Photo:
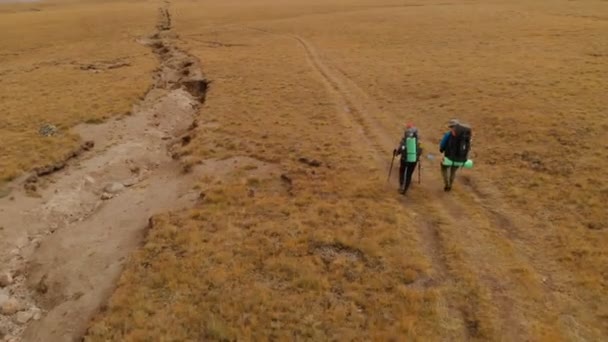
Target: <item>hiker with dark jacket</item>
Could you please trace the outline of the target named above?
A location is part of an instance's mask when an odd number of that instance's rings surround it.
[[[470,127],[461,123],[456,119],[451,119],[448,124],[450,130],[445,133],[440,143],[440,152],[444,154],[444,156],[441,167],[441,170],[444,183],[444,191],[449,192],[451,190],[458,168],[463,167],[465,164],[470,147]]]
[[[419,158],[422,153],[422,149],[419,140],[418,130],[413,123],[408,123],[402,139],[398,147],[393,152],[394,156],[400,155],[399,182],[400,186],[399,190],[401,194],[405,194],[407,191],[411,183],[412,176],[416,168]],[[409,144],[408,143],[408,138],[414,140]],[[407,150],[409,146],[411,150]]]

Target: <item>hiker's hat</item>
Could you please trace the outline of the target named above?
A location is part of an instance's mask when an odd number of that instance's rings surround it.
[[[448,123],[448,127],[451,128],[460,124],[459,120],[455,119],[450,119]]]
[[[409,129],[410,128],[416,127],[415,126],[412,122],[408,122],[405,127]]]

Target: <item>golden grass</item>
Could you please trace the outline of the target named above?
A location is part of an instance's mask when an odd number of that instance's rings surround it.
[[[78,145],[79,138],[68,130],[81,122],[96,121],[129,112],[139,96],[143,95],[151,82],[151,72],[156,62],[149,49],[135,42],[137,38],[153,29],[156,19],[156,5],[148,2],[120,2],[91,1],[84,3],[45,2],[14,5],[0,5],[0,138],[0,182],[7,181],[32,168],[57,161]],[[38,134],[39,126],[49,123],[59,127],[61,134],[51,137],[43,137]],[[121,63],[129,63],[123,67],[107,68]],[[94,65],[98,70],[86,69],[86,65]]]
[[[172,2],[171,11],[180,46],[200,58],[206,74],[213,82],[192,142],[181,150],[189,165],[201,161],[211,164],[234,157],[253,157],[264,163],[243,162],[236,171],[207,176],[197,185],[206,195],[194,209],[157,216],[144,244],[129,262],[107,307],[92,323],[87,341],[327,339],[346,340],[600,340],[608,335],[608,259],[604,201],[608,192],[602,180],[608,151],[603,147],[608,123],[606,116],[606,20],[601,2],[540,1],[465,3],[346,0],[287,2],[278,0],[232,1]],[[44,20],[29,12],[1,13],[0,29],[11,20],[28,20],[30,28],[53,24],[57,32],[104,15],[128,16],[136,23],[135,33],[120,25],[96,25],[94,31],[44,36],[26,28],[23,41],[0,39],[0,51],[17,51],[21,55],[45,41],[58,43],[35,49],[34,59],[1,54],[3,87],[28,90],[29,97],[13,98],[3,89],[0,107],[11,118],[1,137],[12,137],[9,145],[0,147],[4,179],[45,159],[56,158],[57,146],[68,147],[77,140],[70,135],[52,139],[53,145],[34,135],[41,117],[65,127],[123,111],[149,80],[152,57],[132,41],[113,38],[150,33],[156,15],[152,3],[50,6]],[[380,134],[399,134],[403,122],[413,118],[421,129],[429,153],[444,130],[443,122],[454,116],[474,125],[476,167],[448,199],[431,185],[413,188],[414,200],[403,202],[384,182],[385,173],[373,143],[390,152]],[[345,82],[350,80],[369,96],[363,119],[345,113],[341,100],[316,70],[298,36],[315,48],[321,61]],[[132,67],[94,74],[75,69],[72,60],[93,63],[129,55]],[[302,157],[322,161],[321,167],[311,167],[297,160]],[[89,13],[86,21],[66,14]],[[46,101],[32,96],[48,91]],[[34,104],[23,117],[24,103]],[[16,158],[25,151],[33,158]],[[93,43],[81,40],[84,33]]]
[[[322,104],[331,100],[309,67],[300,47],[288,39],[266,35],[247,29],[239,29],[218,34],[223,43],[243,43],[247,46],[224,49],[210,49],[192,44],[186,46],[203,60],[206,74],[215,81],[203,112],[202,121],[214,121],[220,127],[202,130],[187,148],[194,155],[204,154],[208,158],[221,158],[227,155],[251,156],[277,164],[280,171],[269,178],[256,177],[253,183],[247,173],[255,171],[245,162],[234,176],[222,177],[220,184],[210,180],[201,185],[206,194],[204,202],[193,210],[160,217],[152,229],[145,245],[134,257],[123,276],[107,311],[90,329],[88,340],[205,339],[289,339],[293,338],[322,339],[384,339],[408,336],[419,338],[448,334],[437,324],[438,308],[434,304],[440,289],[427,288],[417,283],[431,272],[416,243],[418,238],[412,229],[412,217],[395,198],[385,200],[383,179],[369,173],[374,163],[361,163],[358,152],[349,147],[350,137],[332,134],[343,125],[334,115],[334,107]],[[180,21],[195,17],[176,6],[174,18],[179,34],[186,37],[197,28],[188,30],[180,25]],[[297,161],[301,157],[320,160],[323,166],[315,168]],[[292,180],[291,187],[278,177],[282,173]],[[255,192],[254,197],[246,196],[251,187]],[[168,307],[161,298],[171,298]]]

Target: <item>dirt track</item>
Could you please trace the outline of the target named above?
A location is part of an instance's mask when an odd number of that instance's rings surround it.
[[[573,324],[579,327],[573,331],[568,329],[560,332],[572,339],[591,338],[598,332],[584,329],[575,316],[571,316],[564,308],[588,305],[567,292],[568,276],[554,261],[525,246],[532,238],[529,234],[533,219],[509,207],[496,190],[488,184],[478,186],[468,171],[460,171],[458,177],[458,188],[455,193],[445,194],[437,184],[442,184],[438,165],[423,159],[425,181],[421,186],[416,184],[413,190],[403,200],[403,205],[415,209],[418,221],[418,234],[436,275],[424,282],[424,287],[444,287],[456,292],[463,283],[476,288],[494,304],[490,307],[482,306],[466,293],[456,293],[456,299],[446,303],[450,313],[444,318],[447,326],[452,327],[455,338],[459,340],[479,338],[482,334],[477,315],[489,315],[500,318],[490,326],[485,326],[483,334],[497,334],[508,340],[521,340],[533,336],[534,332],[528,321],[517,318],[515,313],[533,319],[536,310],[541,310],[568,326]],[[394,146],[391,126],[374,100],[342,71],[324,60],[316,47],[300,36],[294,35],[283,38],[292,39],[302,47],[310,65],[335,99],[338,105],[336,109],[347,126],[352,128],[352,144],[361,150],[374,146],[376,159],[382,169],[389,169],[386,155]],[[542,293],[530,293],[527,285],[514,278],[505,278],[498,275],[519,267],[532,280],[534,288],[543,288]],[[460,274],[465,264],[469,272],[477,275],[472,279],[463,279]],[[431,131],[433,127],[424,123],[419,126],[422,132]],[[468,246],[462,250],[454,250],[450,244],[459,240],[458,246]],[[434,144],[427,144],[427,153],[436,154]],[[569,303],[561,307],[554,306],[557,302]],[[261,33],[274,34],[268,31],[253,28]],[[396,177],[392,178],[392,185],[397,188]],[[535,302],[535,306],[525,306],[531,301]]]
[[[32,322],[23,335],[27,341],[40,341],[79,337],[84,334],[90,319],[112,292],[125,260],[141,241],[150,217],[154,214],[191,206],[200,194],[192,188],[202,171],[187,174],[176,161],[180,157],[175,147],[189,144],[190,133],[207,90],[199,62],[192,54],[175,47],[170,8],[161,8],[156,34],[140,41],[154,51],[160,62],[153,87],[135,107],[131,116],[99,125],[84,125],[76,128],[80,136],[95,141],[95,149],[68,163],[66,168],[30,183],[36,184],[38,197],[31,197],[20,187],[26,177],[14,183],[15,189],[10,197],[0,199],[0,221],[6,224],[3,234],[9,238],[0,242],[0,260],[19,276],[9,290],[29,305],[39,306],[45,311],[41,321]],[[443,193],[436,158],[435,162],[423,161],[423,184],[415,184],[401,204],[416,216],[416,233],[432,269],[431,274],[415,283],[418,288],[443,290],[439,305],[448,308],[441,319],[445,329],[458,341],[486,336],[501,336],[506,340],[525,340],[537,335],[531,322],[536,322],[539,311],[563,329],[558,334],[572,340],[582,339],[593,340],[603,333],[589,326],[602,326],[598,318],[588,314],[586,308],[593,304],[588,298],[580,299],[570,288],[570,274],[541,250],[534,249],[530,241],[549,238],[550,233],[531,229],[535,219],[511,207],[492,184],[479,181],[468,171],[460,171],[454,193]],[[335,109],[354,150],[370,151],[377,167],[384,171],[389,165],[386,157],[395,145],[394,126],[380,104],[309,40],[300,35],[278,33],[252,25],[243,29],[291,42],[300,47],[307,63],[336,105]],[[432,132],[440,123],[423,118],[418,123],[427,152],[436,154],[434,141],[425,137],[423,132]],[[23,328],[6,321],[15,336],[21,334]],[[117,191],[103,191],[107,186],[114,184]],[[481,316],[496,318],[482,324]],[[397,189],[394,177],[389,190]],[[399,196],[395,192],[387,192],[385,196]],[[211,168],[207,172],[217,174],[218,170]],[[217,168],[225,168],[229,161]],[[22,227],[29,227],[24,235]]]

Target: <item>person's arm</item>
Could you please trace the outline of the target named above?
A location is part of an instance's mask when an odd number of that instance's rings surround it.
[[[446,132],[448,133],[445,133],[440,143],[439,149],[441,154],[442,153],[445,151],[445,150],[447,146],[448,141],[450,137],[451,132]]]
[[[405,144],[405,139],[403,139],[402,141],[401,139],[400,145],[396,148],[395,148],[393,152],[395,156],[402,154],[404,152]]]

